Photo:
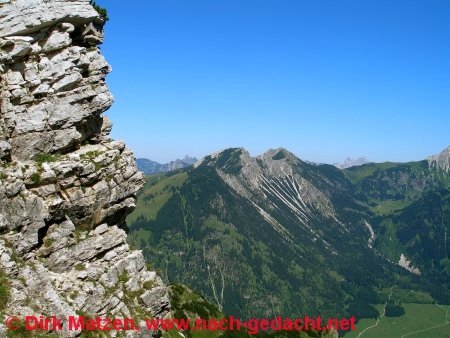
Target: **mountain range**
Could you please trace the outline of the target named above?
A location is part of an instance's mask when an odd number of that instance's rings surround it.
[[[166,173],[177,169],[184,168],[193,164],[198,160],[194,157],[190,157],[186,155],[183,159],[177,159],[173,161],[163,164],[144,158],[138,158],[136,161],[138,169],[146,175],[162,173]]]
[[[146,185],[139,195],[136,210],[128,219],[131,245],[143,250],[144,256],[159,268],[167,282],[184,282],[200,291],[221,310],[244,317],[256,316],[312,314],[331,315],[355,315],[359,318],[375,318],[380,314],[374,305],[385,302],[392,287],[397,290],[393,298],[399,302],[407,301],[450,303],[450,262],[448,258],[450,215],[450,201],[449,148],[427,160],[405,163],[370,163],[344,169],[324,164],[313,164],[301,160],[285,149],[273,149],[253,158],[244,148],[232,148],[207,156],[193,166],[162,175],[148,177]]]

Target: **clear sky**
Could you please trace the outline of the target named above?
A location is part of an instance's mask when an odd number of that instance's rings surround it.
[[[108,9],[110,19],[105,28],[105,43],[100,47],[114,71],[108,76],[108,84],[117,101],[107,114],[114,123],[112,137],[126,141],[139,157],[165,162],[187,155],[200,157],[227,147],[245,147],[255,156],[270,148],[284,147],[306,160],[332,163],[351,157],[365,156],[372,161],[405,161],[422,159],[445,148],[450,142],[450,0],[162,0],[96,0],[99,4]]]

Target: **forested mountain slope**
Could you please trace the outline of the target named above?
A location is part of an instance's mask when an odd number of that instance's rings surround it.
[[[448,265],[446,232],[448,228],[448,173],[443,166],[432,165],[432,160],[403,164],[389,163],[364,165],[341,170],[329,165],[315,165],[302,161],[284,149],[271,150],[258,157],[251,157],[244,149],[234,148],[209,156],[192,168],[177,171],[167,175],[151,176],[139,197],[137,209],[129,218],[131,244],[144,250],[144,256],[159,267],[170,282],[184,282],[205,293],[209,300],[228,313],[244,316],[291,315],[320,313],[325,316],[354,315],[361,317],[377,317],[377,311],[372,305],[383,301],[389,287],[395,284],[406,290],[424,290],[440,301],[448,301]],[[413,273],[398,265],[402,253],[405,260],[411,261],[409,270],[420,274]]]

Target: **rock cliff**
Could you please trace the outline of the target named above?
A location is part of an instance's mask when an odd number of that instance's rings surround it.
[[[91,315],[135,317],[166,316],[169,308],[167,289],[155,272],[148,271],[141,252],[129,250],[123,228],[126,215],[133,210],[137,192],[144,182],[142,174],[137,171],[133,154],[122,142],[111,140],[108,136],[112,125],[103,114],[112,105],[113,99],[104,81],[110,68],[97,47],[103,40],[103,19],[87,0],[0,0],[0,268],[7,281],[8,301],[0,315],[57,315],[63,318],[80,312]],[[76,336],[77,332],[63,332],[64,337]],[[0,325],[0,336],[4,336],[5,328]]]
[[[442,170],[446,172],[450,172],[450,146],[446,148],[441,152],[439,154],[430,156],[428,159],[429,166],[432,168],[437,168]]]

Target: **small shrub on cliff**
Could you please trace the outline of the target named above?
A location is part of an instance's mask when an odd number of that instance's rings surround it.
[[[30,178],[31,178],[32,181],[34,185],[39,185],[41,182],[41,177],[39,173],[37,172],[35,173],[33,173]]]
[[[147,290],[151,290],[152,289],[156,286],[157,286],[157,283],[153,280],[148,280],[143,283],[143,288]]]
[[[94,150],[96,151],[89,151],[85,153],[80,155],[80,158],[83,160],[92,160],[101,155],[103,153],[99,151]]]
[[[47,247],[51,247],[52,245],[55,241],[53,238],[48,237],[44,239],[44,246]]]
[[[0,180],[5,180],[9,177],[8,176],[6,173],[2,172],[0,172]]]
[[[91,0],[90,3],[94,8],[100,15],[104,20],[104,21],[108,21],[109,19],[107,11],[105,8],[98,6],[94,0]]]
[[[76,271],[82,271],[86,270],[85,265],[81,263],[78,264],[74,266],[74,267]]]
[[[39,154],[35,156],[35,160],[40,167],[43,163],[48,163],[55,162],[61,160],[61,155],[57,154]]]
[[[80,159],[84,161],[88,161],[94,164],[95,170],[96,172],[102,168],[102,165],[99,163],[95,161],[95,158],[101,155],[104,152],[96,151],[89,151],[85,153],[80,155]]]
[[[125,283],[129,281],[130,277],[129,277],[127,272],[124,272],[124,273],[118,276],[119,283],[120,282]]]

